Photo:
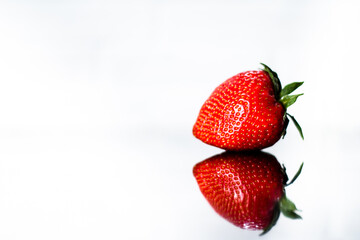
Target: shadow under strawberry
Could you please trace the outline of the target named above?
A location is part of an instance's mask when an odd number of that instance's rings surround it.
[[[293,219],[297,219],[301,218],[296,212],[297,210],[295,204],[286,197],[285,187],[293,183],[301,172],[303,163],[290,183],[285,170],[285,167],[281,165],[273,155],[261,151],[241,152],[226,152],[216,155],[197,164],[193,167],[193,172],[202,193],[213,208],[217,213],[227,220],[240,228],[254,230],[263,230],[262,235],[268,232],[276,223],[281,212],[286,216]]]

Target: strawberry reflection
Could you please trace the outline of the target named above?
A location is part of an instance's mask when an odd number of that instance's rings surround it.
[[[288,178],[284,169],[273,155],[260,151],[253,152],[226,152],[216,155],[197,164],[193,167],[193,172],[202,193],[207,200],[217,213],[233,224],[243,229],[258,230],[263,230],[263,234],[269,231],[275,225],[281,211],[286,216],[294,219],[301,218],[296,212],[296,207],[286,196],[284,188],[294,182],[301,172],[302,165],[292,181],[288,182]]]

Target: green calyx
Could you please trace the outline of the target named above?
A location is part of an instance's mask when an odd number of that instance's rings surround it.
[[[296,213],[296,211],[300,211],[296,208],[296,206],[292,201],[287,198],[285,194],[284,195],[280,200],[275,206],[272,220],[270,223],[263,231],[260,235],[261,236],[262,236],[269,232],[276,224],[280,216],[280,212],[281,213],[285,216],[291,219],[302,219],[302,217]]]
[[[284,176],[284,180],[283,184],[286,186],[288,186],[295,182],[295,181],[299,176],[301,174],[304,163],[302,163],[299,168],[297,172],[289,183],[288,180],[289,180],[287,175],[285,166],[283,164],[283,169],[282,169]]]
[[[273,226],[275,226],[279,218],[281,212],[284,216],[285,216],[291,219],[302,219],[302,217],[295,211],[299,211],[296,207],[296,206],[291,200],[287,198],[285,192],[284,195],[280,198],[279,202],[276,203],[274,209],[272,220],[270,223],[263,231],[260,235],[261,236],[267,233],[271,230]],[[286,173],[286,169],[284,165],[283,167],[284,176],[284,186],[288,186],[292,184],[297,179],[301,172],[303,167],[303,162],[295,175],[289,183],[288,181],[288,177]]]
[[[295,212],[298,211],[298,210],[293,202],[286,197],[286,195],[284,195],[280,200],[279,204],[280,206],[280,210],[283,215],[291,219],[302,219],[302,217]]]
[[[291,83],[282,88],[281,83],[278,77],[277,73],[272,70],[266,65],[262,63],[260,64],[264,67],[263,71],[267,73],[272,81],[274,89],[274,92],[276,100],[282,104],[285,109],[284,120],[284,128],[281,136],[284,138],[286,134],[286,130],[289,122],[289,118],[290,118],[296,127],[299,132],[300,136],[304,139],[304,135],[303,134],[302,129],[299,124],[293,116],[287,113],[287,108],[294,104],[299,96],[304,95],[302,94],[289,95],[293,92],[303,84],[303,82],[297,82]]]

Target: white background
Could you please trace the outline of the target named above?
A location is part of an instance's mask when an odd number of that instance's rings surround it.
[[[277,225],[264,239],[358,239],[360,235],[359,220],[360,211],[359,176],[360,117],[359,108],[360,4],[356,1],[266,1],[242,0],[224,1],[69,1],[0,1],[0,239],[258,239],[259,233],[238,229],[217,215],[202,196],[192,175],[192,165],[222,151],[204,144],[193,137],[191,131],[201,105],[215,87],[228,78],[242,71],[258,69],[263,61],[277,72],[284,85],[296,81],[306,81],[299,91],[305,93],[289,110],[303,126],[305,141],[301,140],[295,128],[290,125],[286,138],[265,151],[272,153],[287,166],[290,177],[294,174],[301,162],[305,163],[302,175],[287,191],[288,197],[293,200],[302,211],[303,221],[294,221],[281,217]]]

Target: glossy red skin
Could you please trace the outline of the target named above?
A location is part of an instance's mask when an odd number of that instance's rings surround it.
[[[284,118],[285,110],[281,103],[277,102],[274,93],[272,81],[265,71],[247,71],[234,76],[218,86],[202,106],[193,129],[194,136],[208,144],[228,150],[251,150],[262,149],[273,145],[280,139],[284,126]]]
[[[283,184],[284,178],[284,174],[282,168],[274,156],[263,152],[253,152],[249,153],[243,152],[225,152],[225,153],[217,155],[195,165],[193,169],[193,173],[204,196],[217,213],[233,224],[241,228],[255,230],[261,230],[267,227],[270,223],[273,217],[275,206],[284,194],[284,188]]]

